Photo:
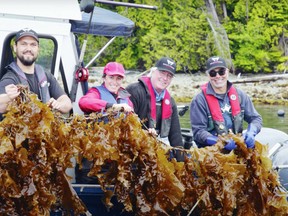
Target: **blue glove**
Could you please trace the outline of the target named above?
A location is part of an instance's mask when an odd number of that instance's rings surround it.
[[[209,136],[208,138],[207,136],[206,143],[208,146],[211,146],[217,143],[218,141],[218,137],[216,136]]]
[[[252,125],[254,124],[249,124],[247,131],[244,135],[244,141],[248,149],[249,148],[254,148],[255,144],[255,137],[257,133],[257,129],[256,126]]]
[[[227,143],[224,148],[225,149],[229,151],[234,150],[236,148],[236,144],[234,140],[232,139],[230,139],[225,142]]]

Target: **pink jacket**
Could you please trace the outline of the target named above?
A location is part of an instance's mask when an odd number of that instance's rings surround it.
[[[86,113],[97,112],[101,112],[103,108],[104,111],[108,102],[104,100],[101,99],[101,96],[99,91],[95,88],[91,88],[85,95],[81,97],[78,104],[82,111]],[[133,104],[129,98],[128,99],[128,105],[132,107],[133,109]]]

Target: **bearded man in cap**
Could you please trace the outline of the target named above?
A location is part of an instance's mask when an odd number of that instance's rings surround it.
[[[210,81],[201,86],[201,92],[193,98],[190,107],[190,118],[194,139],[199,148],[200,147],[211,146],[217,143],[218,139],[218,135],[223,135],[227,134],[231,131],[235,134],[242,133],[243,127],[243,119],[248,123],[248,127],[247,131],[244,135],[244,140],[246,144],[247,148],[254,148],[255,142],[255,136],[260,132],[262,125],[262,118],[256,110],[251,100],[247,94],[238,88],[237,89],[228,81],[229,71],[223,58],[216,56],[208,58],[206,65],[207,70],[206,70],[209,80]],[[230,151],[236,148],[235,142],[231,139],[226,141],[225,149]]]
[[[0,113],[5,113],[7,108],[8,103],[17,97],[21,93],[16,85],[20,84],[29,86],[29,90],[37,95],[40,100],[45,103],[52,108],[57,110],[63,113],[67,113],[71,110],[72,106],[71,100],[66,94],[59,84],[54,76],[50,72],[46,72],[41,66],[35,63],[38,56],[39,50],[39,39],[38,35],[34,30],[27,28],[21,30],[16,33],[14,48],[14,52],[16,53],[16,60],[10,64],[6,68],[6,72],[2,78],[0,82]]]
[[[156,136],[165,143],[174,147],[183,147],[183,144],[177,108],[175,101],[170,95],[167,89],[175,75],[176,69],[176,65],[175,61],[167,57],[162,57],[150,70],[150,75],[139,78],[138,82],[128,85],[126,89],[131,94],[130,98],[134,106],[134,110],[141,120],[144,120],[144,129],[148,129],[148,131]]]

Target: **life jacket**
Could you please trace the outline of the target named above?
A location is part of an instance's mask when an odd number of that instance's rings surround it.
[[[211,115],[214,126],[215,131],[216,129],[217,135],[228,134],[228,130],[225,125],[225,121],[222,114],[219,103],[218,99],[214,96],[207,93],[208,82],[207,84],[202,85],[201,88],[207,102]],[[228,91],[228,96],[231,107],[232,120],[234,133],[241,133],[243,129],[243,117],[240,105],[240,99],[236,89],[233,85],[232,85]]]
[[[35,74],[37,78],[39,91],[40,93],[40,98],[43,103],[47,103],[49,101],[50,97],[50,95],[48,85],[47,77],[44,70],[40,65],[36,64],[35,65]],[[15,62],[12,62],[11,64],[7,66],[7,69],[12,71],[17,74],[21,84],[30,86],[29,85],[26,75],[25,74]]]
[[[160,137],[162,138],[164,137],[168,137],[171,125],[172,107],[171,101],[171,97],[168,91],[165,89],[164,97],[161,103],[162,114],[161,121]],[[149,128],[155,128],[156,126],[156,112],[157,114],[156,105],[156,98],[155,94],[150,78],[145,76],[140,79],[145,83],[150,95],[150,109],[149,124]]]
[[[99,91],[101,99],[107,101],[109,103],[116,103],[121,104],[119,103],[124,103],[128,104],[128,99],[130,95],[129,93],[120,88],[118,92],[118,95],[116,99],[107,88],[103,85],[99,86],[93,88],[95,88]]]

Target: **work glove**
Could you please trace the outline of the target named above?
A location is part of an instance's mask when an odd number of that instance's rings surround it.
[[[224,149],[228,150],[229,151],[234,150],[236,148],[236,144],[234,140],[232,139],[230,139],[224,142],[226,142],[226,146],[225,144]]]
[[[218,141],[218,137],[216,136],[210,136],[206,138],[206,144],[207,146],[211,146],[217,143]]]
[[[248,128],[246,132],[243,136],[244,136],[244,141],[248,149],[249,148],[254,148],[255,144],[255,137],[257,133],[257,129],[256,126],[252,125],[254,124],[249,124]]]
[[[236,145],[233,139],[230,139],[225,142],[227,143],[224,148],[225,149],[230,151],[236,148]],[[206,143],[207,145],[211,146],[217,143],[218,141],[218,137],[216,136],[209,136],[208,138],[207,136]]]

